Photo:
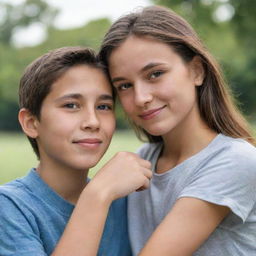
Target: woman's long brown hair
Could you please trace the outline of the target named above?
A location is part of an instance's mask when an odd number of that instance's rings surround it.
[[[218,64],[210,54],[202,43],[194,30],[185,20],[169,9],[158,6],[151,6],[122,17],[113,24],[105,36],[99,54],[100,59],[108,66],[108,61],[112,51],[119,47],[129,36],[134,35],[140,37],[148,37],[169,45],[181,56],[184,61],[188,62],[192,60],[195,56],[199,56],[202,62],[204,68],[205,76],[202,86],[197,87],[198,102],[200,114],[203,119],[212,130],[234,138],[242,138],[254,145],[256,144],[249,127],[248,123],[240,112],[235,103],[232,94],[224,80]],[[141,140],[145,135],[150,142],[157,142],[163,139],[159,136],[152,136],[140,127],[133,123],[133,125],[138,136]]]

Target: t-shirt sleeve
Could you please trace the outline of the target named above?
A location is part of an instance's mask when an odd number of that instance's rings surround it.
[[[0,194],[0,250],[0,255],[3,256],[40,256],[48,256],[45,252],[39,236],[34,229],[33,225],[31,225],[31,221],[35,221],[32,216],[29,216],[26,212],[26,214],[21,211],[18,205],[14,202],[7,196],[3,194]]]
[[[215,204],[229,207],[233,213],[239,217],[244,222],[247,218],[255,204],[256,188],[256,156],[255,151],[245,152],[247,151],[238,154],[234,153],[228,155],[223,152],[216,158],[212,161],[210,160],[203,166],[201,166],[189,180],[187,186],[180,192],[179,198],[184,197],[192,197],[207,201]]]

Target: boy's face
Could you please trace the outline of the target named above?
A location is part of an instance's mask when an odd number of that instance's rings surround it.
[[[41,164],[57,170],[66,169],[70,169],[85,170],[95,165],[100,160],[110,143],[115,128],[114,105],[112,94],[111,87],[104,73],[99,69],[84,65],[80,65],[69,68],[53,85],[50,92],[44,100],[42,105],[41,112],[40,121],[36,120],[37,134],[37,142],[39,146]]]

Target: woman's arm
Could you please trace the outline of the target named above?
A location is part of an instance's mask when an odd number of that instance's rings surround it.
[[[140,253],[139,256],[153,256],[157,255],[166,256],[185,256],[192,255],[210,235],[225,217],[229,214],[230,210],[228,207],[213,204],[199,199],[185,197],[179,199],[171,210],[154,232],[145,246]]]
[[[88,184],[88,188],[84,189],[80,197],[69,221],[61,238],[52,255],[54,256],[61,255],[63,256],[68,255],[80,255],[89,256],[96,255],[99,245],[100,239],[102,235],[108,211],[111,201],[101,193],[98,191],[94,191],[94,187],[90,188]]]
[[[152,175],[149,162],[140,158],[136,155],[132,153],[120,152],[105,165],[96,175],[85,188],[80,197],[64,232],[52,255],[53,256],[68,256],[73,255],[80,256],[93,256],[97,254],[100,241],[103,231],[109,208],[113,200],[124,196],[136,190],[143,188],[147,188],[149,184],[149,180]]]

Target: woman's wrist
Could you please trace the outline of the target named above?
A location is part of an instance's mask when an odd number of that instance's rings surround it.
[[[87,200],[91,198],[94,202],[94,204],[98,202],[99,202],[99,204],[108,208],[114,199],[114,197],[110,192],[109,188],[107,188],[103,186],[101,186],[92,180],[86,186],[80,196],[81,200],[84,198]]]

